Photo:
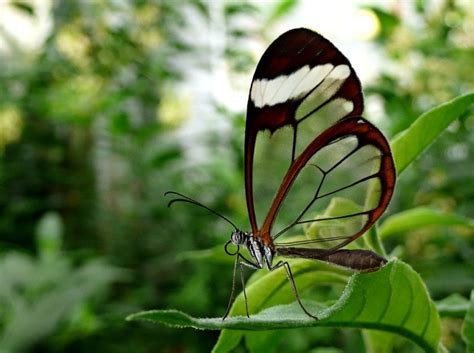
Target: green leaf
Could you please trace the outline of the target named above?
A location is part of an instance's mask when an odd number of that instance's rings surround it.
[[[154,156],[150,162],[151,166],[154,167],[162,167],[169,162],[175,161],[179,159],[181,157],[182,153],[181,149],[177,147],[168,147],[168,148],[161,150]]]
[[[177,261],[200,261],[212,264],[225,265],[232,266],[234,262],[234,258],[225,253],[223,245],[217,245],[211,248],[200,250],[192,250],[183,252],[177,255],[176,258]],[[248,258],[249,256],[247,249],[241,249],[240,251],[242,255]]]
[[[397,172],[399,175],[448,127],[450,123],[461,116],[474,102],[474,92],[458,97],[446,103],[442,104],[423,114],[407,129],[396,136],[391,143],[393,155]]]
[[[317,219],[341,216],[361,212],[365,208],[350,199],[339,197],[333,197],[324,211],[314,214],[312,218]],[[359,248],[363,245],[363,241],[365,241],[366,246],[385,257],[386,253],[375,229],[376,228],[372,228],[365,236],[358,239],[345,247],[349,249],[354,248]],[[320,234],[327,229],[328,222],[323,223],[317,222],[302,225],[307,239],[313,239],[324,238],[324,235]],[[349,234],[353,228],[353,224],[342,219],[331,221],[333,230],[340,234]],[[325,246],[330,247],[330,243],[324,244],[322,242],[320,246]],[[300,239],[288,239],[288,241],[295,241]],[[371,193],[375,192],[375,188],[368,192]],[[362,225],[362,216],[360,219]]]
[[[50,211],[41,217],[36,227],[36,239],[38,252],[43,259],[52,259],[60,254],[64,230],[64,224],[58,212]]]
[[[340,216],[359,212],[363,210],[362,206],[349,199],[340,197],[333,197],[330,201],[326,209],[322,212],[317,214],[311,218],[317,219]],[[327,228],[328,222],[323,223],[315,222],[303,226],[305,236],[309,239],[316,239],[321,238],[320,232]],[[340,234],[349,234],[351,225],[345,220],[334,220],[332,221],[333,228],[339,230]]]
[[[222,245],[218,245],[211,248],[202,250],[196,250],[186,251],[179,254],[176,258],[177,261],[182,261],[193,260],[204,261],[208,263],[221,264],[232,264],[233,260],[230,256],[225,253]]]
[[[470,305],[469,300],[460,295],[455,293],[435,303],[439,314],[442,317],[448,317],[463,318],[466,314]]]
[[[366,351],[370,352],[383,353],[390,353],[394,352],[394,346],[396,343],[398,338],[396,334],[381,331],[371,330],[364,330],[363,334]]]
[[[11,1],[10,4],[11,6],[24,13],[30,16],[36,15],[35,14],[35,8],[30,4],[26,1]]]
[[[474,351],[474,289],[471,293],[470,301],[470,305],[465,317],[462,329],[462,335],[463,339],[467,345],[466,352],[469,353]]]
[[[0,332],[0,352],[23,352],[30,351],[33,345],[56,332],[64,321],[72,316],[74,311],[87,300],[99,297],[110,284],[126,274],[121,270],[96,260],[88,262],[76,269],[72,269],[69,263],[62,257],[43,262],[14,252],[0,259],[0,306],[7,315],[2,318],[2,326]]]
[[[242,296],[238,297],[231,311],[231,316],[225,320],[218,318],[195,318],[177,310],[156,310],[138,313],[129,316],[126,320],[145,320],[174,327],[191,327],[199,329],[223,330],[213,352],[230,352],[247,335],[243,330],[266,330],[315,326],[365,328],[376,329],[405,336],[429,352],[436,352],[440,337],[440,323],[438,314],[419,275],[403,262],[396,260],[389,263],[378,271],[369,273],[356,273],[351,277],[342,294],[335,304],[324,306],[313,301],[303,301],[309,312],[316,313],[321,320],[314,320],[305,315],[295,301],[287,305],[276,305],[276,303],[285,303],[291,301],[291,295],[284,271],[277,270],[269,273],[248,287],[249,309],[252,314],[250,320],[241,314],[245,313]],[[299,260],[292,264],[293,272],[298,288],[301,293],[315,283],[329,282],[336,283],[342,280],[335,273],[312,267],[315,262]],[[274,306],[263,310],[266,306]]]
[[[278,342],[280,342],[282,337],[280,330],[270,330],[266,331],[245,332],[246,340],[246,346],[250,353],[257,353],[262,352],[269,353],[278,352]]]
[[[389,39],[393,32],[400,24],[400,19],[396,16],[386,11],[379,7],[375,6],[367,6],[362,8],[364,8],[372,12],[376,16],[378,20],[380,25],[380,29],[377,38],[382,41]]]
[[[274,23],[290,12],[295,8],[298,3],[296,0],[279,0],[281,1],[277,2],[271,10],[267,20],[268,24]]]
[[[403,233],[409,231],[419,228],[429,226],[463,226],[474,227],[474,221],[465,217],[454,214],[450,214],[441,212],[440,211],[425,207],[418,207],[406,211],[400,212],[387,218],[379,228],[378,233],[380,237],[385,238],[399,233]]]

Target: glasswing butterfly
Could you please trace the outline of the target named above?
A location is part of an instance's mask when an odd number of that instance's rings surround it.
[[[394,190],[396,174],[389,145],[383,134],[372,124],[360,116],[363,111],[363,96],[360,82],[348,59],[329,41],[316,32],[303,28],[297,28],[284,33],[269,46],[258,63],[251,85],[247,109],[244,160],[245,192],[251,231],[242,231],[226,217],[195,200],[173,191],[167,193],[175,196],[168,205],[178,202],[188,202],[204,208],[224,219],[235,228],[225,246],[226,253],[235,256],[232,291],[224,319],[229,313],[234,295],[236,269],[240,269],[247,316],[249,316],[243,274],[244,267],[273,270],[284,267],[297,301],[306,315],[318,319],[304,307],[297,291],[289,263],[283,259],[274,263],[274,256],[304,258],[325,261],[357,270],[375,270],[387,263],[385,259],[372,251],[359,249],[350,250],[342,248],[364,234],[377,220],[388,206]],[[275,241],[299,224],[309,226],[307,232],[311,237],[301,240]],[[246,258],[241,252],[240,248],[247,248],[250,257]],[[228,248],[232,244],[235,250]]]

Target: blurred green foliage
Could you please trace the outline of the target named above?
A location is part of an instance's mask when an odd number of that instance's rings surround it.
[[[230,214],[239,225],[247,225],[242,176],[243,111],[236,113],[214,102],[213,110],[232,125],[224,132],[210,127],[205,139],[189,135],[179,137],[179,128],[187,123],[192,103],[179,89],[187,73],[214,69],[209,56],[211,42],[197,40],[218,31],[224,43],[222,53],[233,79],[244,73],[247,81],[256,61],[246,42],[258,37],[268,44],[271,28],[295,6],[296,1],[271,1],[263,8],[246,1],[217,2],[200,0],[180,1],[61,1],[53,1],[51,29],[43,45],[33,52],[20,49],[4,30],[0,32],[12,50],[0,56],[0,350],[10,352],[112,351],[117,352],[209,352],[218,337],[216,332],[197,332],[126,323],[124,317],[139,310],[175,307],[199,316],[219,316],[224,312],[231,284],[232,263],[202,256],[200,260],[186,261],[186,252],[221,246],[230,231],[226,225],[198,209],[179,206],[168,211],[162,193],[172,188],[194,196],[224,214]],[[381,102],[386,117],[381,124],[390,137],[407,128],[422,111],[474,89],[474,55],[472,37],[474,10],[468,2],[446,0],[404,2],[413,11],[416,21],[408,21],[397,8],[371,8],[382,26],[376,41],[391,65],[366,92],[368,100]],[[473,140],[474,120],[472,112],[457,120],[399,180],[391,213],[423,206],[457,217],[470,217],[474,210]],[[473,285],[473,231],[469,226],[437,226],[403,230],[386,238],[385,246],[420,272],[435,300],[456,292],[467,298]],[[304,351],[319,347],[315,352],[364,352],[364,337],[359,331],[311,328],[294,331],[281,331],[280,349]],[[443,343],[453,352],[462,352],[461,319],[443,319]],[[0,5],[13,7],[27,16],[37,16],[36,9],[25,1],[13,1]],[[208,159],[195,161],[189,151],[203,145]],[[402,340],[396,352],[410,352],[413,348]]]
[[[3,318],[0,339],[0,352],[16,352],[27,351],[40,341],[56,332],[58,348],[69,340],[67,336],[84,337],[95,331],[105,324],[95,313],[97,303],[107,297],[112,283],[125,279],[125,272],[106,263],[104,259],[97,257],[85,261],[79,266],[74,266],[71,258],[62,252],[61,245],[63,236],[61,219],[57,213],[49,212],[39,221],[36,233],[37,253],[36,257],[17,251],[10,251],[0,259],[0,312]]]

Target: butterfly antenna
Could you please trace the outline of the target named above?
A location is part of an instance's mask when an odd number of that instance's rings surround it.
[[[183,194],[173,191],[168,191],[164,193],[164,196],[171,195],[179,196],[169,201],[167,206],[169,207],[173,204],[177,202],[185,202],[190,203],[205,209],[223,219],[233,226],[235,230],[238,230],[237,226],[229,219],[225,216],[205,205]]]

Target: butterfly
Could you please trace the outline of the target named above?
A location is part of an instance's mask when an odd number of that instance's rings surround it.
[[[341,249],[368,231],[385,211],[393,194],[396,178],[394,163],[388,142],[380,130],[361,116],[364,105],[360,81],[348,59],[328,40],[316,32],[303,28],[288,30],[276,39],[265,51],[258,64],[251,84],[247,108],[244,154],[245,195],[250,225],[250,231],[242,231],[226,217],[188,196],[172,191],[166,194],[175,196],[168,205],[178,202],[188,202],[204,208],[224,219],[235,228],[225,246],[225,253],[235,256],[232,291],[224,319],[228,316],[234,296],[236,271],[240,269],[247,316],[249,316],[243,273],[244,268],[274,270],[284,268],[297,302],[308,316],[318,319],[305,308],[298,293],[290,265],[284,258],[291,257],[319,260],[358,270],[376,270],[388,261],[370,250],[358,249]],[[313,237],[296,240],[283,238],[298,225],[305,225]],[[242,252],[242,247],[248,250],[247,258]]]

